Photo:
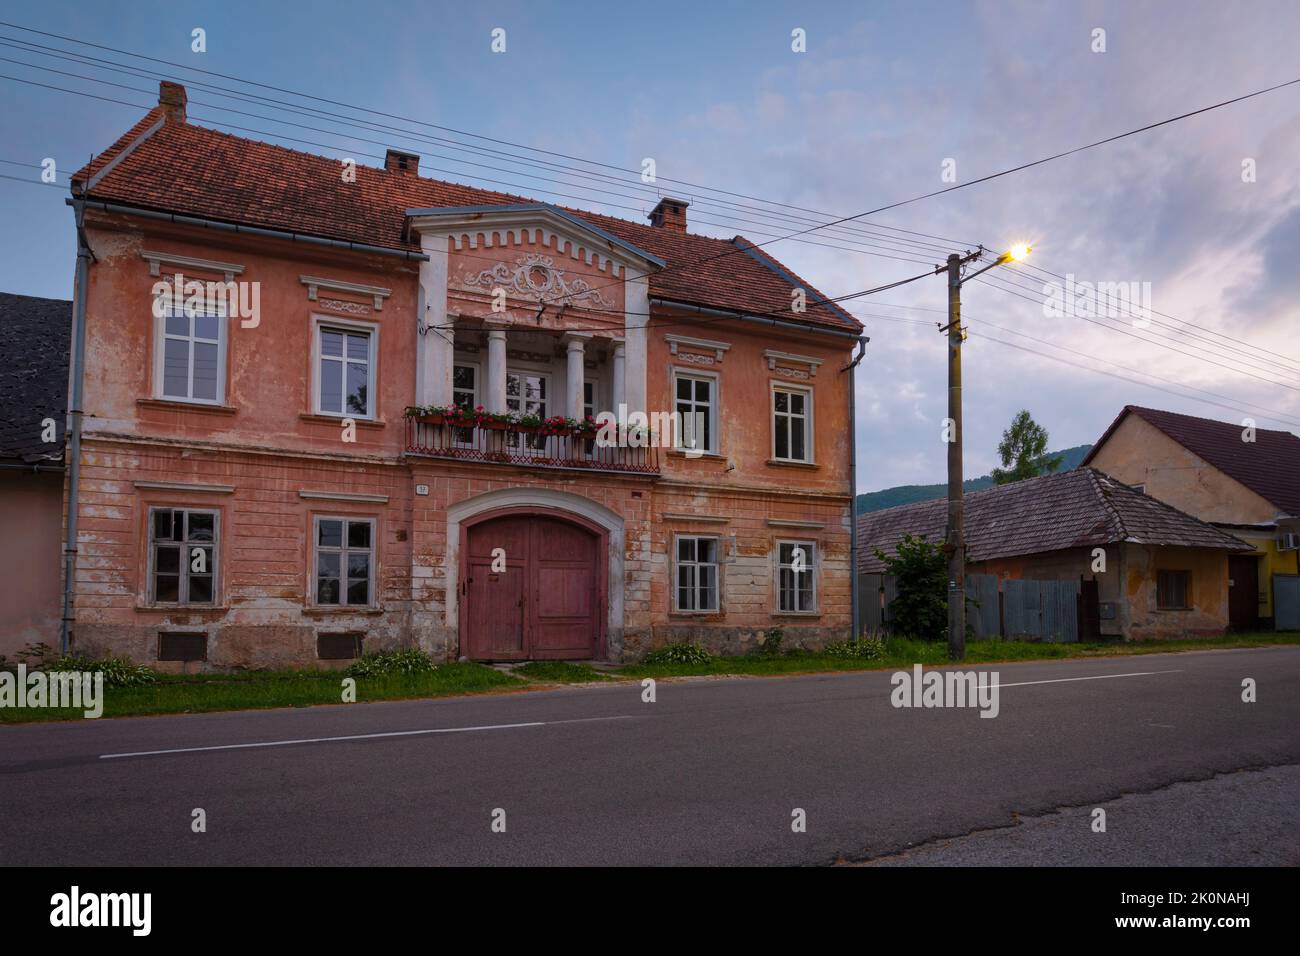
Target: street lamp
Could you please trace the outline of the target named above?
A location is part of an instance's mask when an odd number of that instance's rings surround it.
[[[966,610],[965,605],[965,565],[962,438],[961,345],[965,334],[961,324],[961,285],[997,266],[1024,259],[1032,250],[1028,244],[1018,243],[979,270],[963,276],[962,270],[968,263],[979,260],[986,252],[982,247],[964,256],[952,253],[947,260],[949,304],[947,325],[939,329],[948,333],[948,455],[948,511],[944,549],[948,565],[948,644],[950,660],[963,660],[965,651]]]

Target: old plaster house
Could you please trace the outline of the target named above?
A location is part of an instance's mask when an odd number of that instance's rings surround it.
[[[714,652],[740,652],[777,627],[787,643],[814,646],[850,635],[851,375],[862,326],[753,244],[689,233],[686,202],[664,197],[644,224],[425,178],[415,154],[390,149],[384,169],[354,166],[189,124],[184,87],[162,83],[159,105],[73,179],[73,207],[82,209],[87,258],[84,305],[84,391],[78,474],[69,491],[77,541],[69,623],[75,650],[218,667],[308,665],[373,649],[415,644],[442,658],[627,660],[670,641],[698,641]],[[668,446],[602,442],[578,423],[617,410],[677,413],[700,424]],[[809,307],[791,311],[800,288]]]

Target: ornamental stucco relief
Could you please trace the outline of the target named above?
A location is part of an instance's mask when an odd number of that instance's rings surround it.
[[[569,276],[555,266],[553,257],[535,253],[529,253],[516,259],[513,265],[500,261],[485,271],[466,273],[462,279],[463,286],[490,291],[498,287],[506,290],[508,294],[541,302],[557,302],[561,300],[571,303],[588,303],[599,308],[607,308],[612,304],[582,278]]]

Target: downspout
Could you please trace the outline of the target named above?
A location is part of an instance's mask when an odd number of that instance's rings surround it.
[[[78,248],[74,286],[73,343],[71,359],[67,459],[68,487],[64,552],[64,586],[60,644],[60,655],[68,655],[75,615],[73,602],[78,535],[78,503],[84,374],[86,304],[89,264],[93,256],[84,233],[84,198],[73,200]]]
[[[856,421],[855,380],[856,368],[865,355],[865,347],[869,340],[868,336],[858,336],[858,353],[846,368],[849,374],[849,390],[850,478],[849,482],[850,516],[849,530],[850,534],[851,633],[850,641],[856,643],[859,637],[860,602],[858,566],[858,553],[856,527],[856,469]]]

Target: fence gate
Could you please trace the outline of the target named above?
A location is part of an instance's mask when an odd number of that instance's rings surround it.
[[[966,579],[967,613],[968,626],[973,629],[978,638],[998,638],[1001,633],[1001,618],[999,600],[998,578],[994,575],[969,575]]]
[[[1056,581],[1042,581],[1009,579],[1003,582],[1005,615],[1005,634],[1008,639],[1027,638],[1053,642],[1078,642],[1078,614],[1080,587],[1078,580]]]

